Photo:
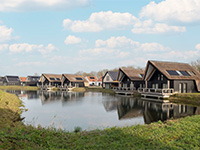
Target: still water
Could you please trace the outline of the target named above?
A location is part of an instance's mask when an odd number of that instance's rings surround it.
[[[120,126],[127,126],[139,124],[149,124],[160,120],[164,121],[171,118],[177,118],[184,117],[190,115],[194,115],[199,113],[200,108],[191,106],[174,104],[170,103],[155,102],[138,98],[105,94],[106,93],[90,92],[58,92],[36,91],[32,92],[28,91],[18,91],[17,95],[24,101],[25,107],[29,110],[22,114],[22,117],[25,117],[24,122],[26,124],[30,124],[34,126],[51,127],[59,128],[70,131],[74,130],[75,127],[80,127],[84,130],[103,129],[107,127]]]

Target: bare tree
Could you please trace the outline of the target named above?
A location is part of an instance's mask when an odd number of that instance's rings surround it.
[[[199,59],[195,61],[193,61],[192,60],[191,65],[200,72],[200,59]]]

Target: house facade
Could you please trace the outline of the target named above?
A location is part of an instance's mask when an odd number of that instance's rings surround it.
[[[128,69],[124,68],[120,68],[118,74],[117,80],[119,81],[119,87],[127,88],[136,89],[144,87],[144,83],[145,83],[142,78],[143,78],[144,72],[142,70]]]
[[[97,77],[95,76],[86,76],[85,79],[89,82],[89,86],[96,86],[97,84]]]
[[[39,79],[40,81],[40,76],[27,76],[26,81],[26,85],[29,86],[36,86],[40,84]]]
[[[107,71],[103,77],[102,78],[102,87],[106,89],[111,89],[115,87],[118,87],[119,83],[117,80],[118,72],[116,71]]]
[[[0,85],[3,85],[4,79],[4,77],[0,77]]]
[[[41,87],[43,88],[47,87],[45,88],[52,87],[60,87],[61,85],[61,79],[62,75],[56,74],[42,74],[40,78],[39,82],[41,82]]]
[[[26,85],[26,77],[20,77],[21,85],[24,86]]]
[[[97,80],[96,85],[98,86],[102,86],[102,80],[103,76],[100,76]]]
[[[3,85],[21,85],[21,82],[19,77],[17,76],[6,75],[4,78],[3,83]]]
[[[147,64],[145,71],[145,76],[144,74],[143,80],[145,80],[145,86],[146,88],[163,89],[174,89],[175,94],[176,93],[189,93],[200,92],[200,74],[198,71],[188,64],[184,63],[171,62],[155,61],[148,61]]]
[[[72,74],[62,74],[61,81],[62,83],[62,87],[72,88],[75,87],[85,87],[85,82],[87,82],[85,78],[83,77],[85,76],[81,76]]]

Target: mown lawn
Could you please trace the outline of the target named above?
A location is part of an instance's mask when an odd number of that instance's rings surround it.
[[[21,90],[34,91],[39,90],[39,88],[35,86],[0,86],[0,90]]]
[[[180,93],[182,94],[177,94],[170,96],[169,100],[171,101],[169,102],[177,103],[190,104],[188,105],[200,106],[200,93]]]

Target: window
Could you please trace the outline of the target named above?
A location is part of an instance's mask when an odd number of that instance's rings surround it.
[[[110,77],[108,76],[106,76],[106,81],[109,81]]]
[[[179,76],[179,74],[174,70],[166,70],[170,76],[171,75]]]
[[[185,71],[178,71],[184,76],[190,76],[190,74],[189,74]]]
[[[50,78],[50,80],[55,80],[55,78]]]
[[[163,82],[163,75],[161,75],[161,79]]]
[[[90,77],[90,79],[96,79],[94,77]]]
[[[59,81],[61,79],[59,78],[54,78]]]
[[[163,89],[167,89],[168,87],[168,85],[167,84],[163,84],[162,87]]]
[[[196,74],[192,71],[187,71],[191,74],[189,75],[194,75]]]
[[[187,83],[184,83],[183,86],[183,93],[187,93]]]
[[[182,93],[183,89],[182,91],[183,85],[182,83],[179,83],[179,93]]]
[[[158,80],[160,80],[160,74],[158,74]]]
[[[79,80],[83,80],[83,78],[77,77],[74,79]]]

